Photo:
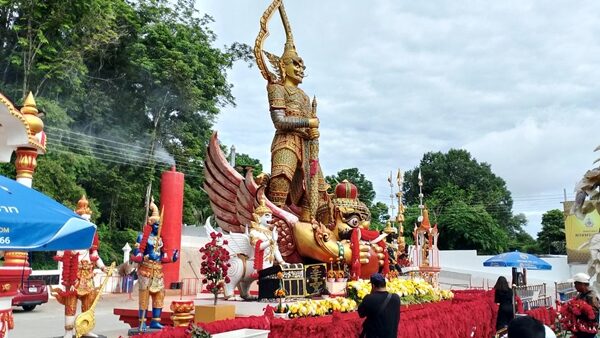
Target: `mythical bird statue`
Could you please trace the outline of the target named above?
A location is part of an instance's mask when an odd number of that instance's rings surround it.
[[[340,261],[352,266],[360,266],[360,276],[367,278],[386,264],[383,241],[385,235],[375,235],[373,230],[368,230],[370,223],[370,214],[367,207],[357,199],[358,193],[357,188],[348,182],[341,182],[336,189],[335,196],[328,205],[320,209],[320,214],[331,214],[333,221],[326,224],[317,221],[303,222],[292,212],[276,206],[264,194],[265,186],[256,183],[250,170],[244,177],[231,167],[221,149],[215,132],[209,143],[204,169],[205,177],[204,188],[208,195],[217,224],[230,235],[247,233],[246,226],[255,221],[253,214],[263,200],[266,207],[272,211],[271,227],[276,230],[276,241],[283,260],[288,263],[301,263],[307,259],[323,262]]]
[[[229,282],[225,282],[224,294],[226,300],[233,296],[235,288],[239,287],[241,298],[246,299],[250,298],[249,290],[252,282],[258,278],[258,271],[273,266],[273,264],[285,264],[277,244],[278,236],[277,229],[271,229],[269,224],[272,220],[272,211],[265,205],[264,198],[258,207],[254,210],[253,215],[254,220],[250,224],[250,231],[247,226],[245,233],[237,233],[233,232],[226,236],[227,243],[226,248],[230,253],[229,268],[228,272]],[[210,224],[210,217],[205,224],[208,235],[216,231]]]

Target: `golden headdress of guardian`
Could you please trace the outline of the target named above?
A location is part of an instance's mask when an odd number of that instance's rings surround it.
[[[89,203],[85,195],[83,195],[77,203],[77,209],[74,211],[79,215],[91,215],[92,213],[91,209],[89,207]]]
[[[156,204],[155,203],[153,198],[152,197],[150,203],[149,207],[151,214],[148,219],[148,223],[151,224],[153,224],[160,221],[160,216],[158,208]]]
[[[266,205],[264,197],[262,198],[261,198],[259,206],[255,208],[253,213],[258,217],[260,217],[266,214],[272,214],[272,210],[268,207]]]
[[[260,21],[260,30],[255,42],[254,50],[255,59],[263,77],[270,83],[282,83],[285,78],[284,65],[289,63],[292,59],[299,59],[296,49],[291,28],[282,0],[274,0],[271,4],[265,11]],[[279,57],[273,54],[263,50],[263,44],[269,34],[267,25],[275,11],[275,8],[279,10],[286,36],[286,40],[283,54]],[[268,68],[264,59],[263,53],[267,58],[272,67],[274,68],[277,74],[272,73]]]

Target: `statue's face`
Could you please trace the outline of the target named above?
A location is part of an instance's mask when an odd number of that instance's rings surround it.
[[[158,222],[156,222],[152,224],[152,233],[155,235],[159,234],[158,233],[159,225],[161,224]]]
[[[362,220],[359,214],[341,215],[340,213],[340,217],[336,218],[336,226],[338,233],[339,239],[349,239],[353,230],[359,228],[368,229],[370,225],[370,221],[366,220]]]
[[[263,215],[259,218],[259,223],[263,226],[268,228],[272,220],[272,215],[273,214],[267,213]]]
[[[301,57],[296,56],[284,61],[284,71],[287,79],[289,80],[296,85],[301,84],[304,77],[304,71],[306,67]]]

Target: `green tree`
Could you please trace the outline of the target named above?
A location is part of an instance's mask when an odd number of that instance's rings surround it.
[[[511,221],[510,226],[507,230],[508,240],[508,251],[512,251],[517,250],[521,252],[534,253],[540,253],[540,250],[538,244],[535,239],[524,230],[527,223],[527,219],[524,214],[520,213],[521,214],[514,215]]]
[[[186,176],[184,194],[184,223],[195,223],[198,214],[206,214],[210,207],[207,197],[201,190],[203,179],[202,163],[214,120],[223,106],[235,104],[226,74],[236,60],[248,61],[251,53],[247,45],[236,43],[222,49],[214,47],[216,37],[209,27],[211,18],[195,10],[193,1],[139,0],[130,1],[110,0],[43,1],[39,0],[0,0],[0,89],[10,97],[21,98],[29,89],[35,93],[39,108],[45,112],[45,130],[48,136],[48,154],[39,158],[39,167],[33,186],[68,205],[73,205],[83,192],[87,194],[95,211],[94,222],[99,225],[102,242],[118,241],[104,246],[110,257],[120,257],[123,240],[139,230],[144,222],[144,197],[149,182],[154,182],[154,196],[158,203],[158,183],[161,172],[174,163]],[[2,164],[0,170],[14,177],[14,165]]]
[[[251,157],[246,154],[241,153],[236,155],[235,161],[236,166],[235,167],[238,172],[245,174],[247,168],[252,168],[254,176],[256,176],[263,172],[263,167],[259,160]]]
[[[538,241],[541,252],[551,254],[566,254],[566,239],[564,229],[564,215],[562,211],[558,209],[553,209],[543,214],[542,219],[542,228],[540,232],[538,232]]]
[[[419,205],[418,172],[422,172],[423,184],[422,191],[433,222],[437,222],[444,239],[440,241],[440,248],[465,249],[476,249],[486,253],[496,253],[506,250],[509,245],[509,239],[524,238],[522,227],[525,223],[512,215],[512,198],[504,180],[493,173],[489,164],[480,163],[465,150],[451,149],[447,153],[437,152],[429,152],[424,155],[418,167],[406,172],[404,191],[407,205]],[[482,227],[473,227],[477,223]],[[444,235],[447,231],[451,236]]]

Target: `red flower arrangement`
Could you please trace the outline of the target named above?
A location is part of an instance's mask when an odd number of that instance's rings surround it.
[[[215,232],[210,234],[211,240],[204,247],[199,250],[202,255],[202,260],[200,272],[205,276],[202,283],[206,284],[206,290],[214,294],[214,305],[217,305],[217,297],[220,291],[223,287],[224,283],[229,283],[230,279],[227,275],[228,270],[231,265],[228,263],[230,259],[230,253],[222,246],[228,244],[228,241],[221,239],[223,235]]]
[[[563,304],[560,310],[561,317],[560,322],[564,329],[568,330],[574,333],[577,332],[594,333],[598,333],[598,324],[596,320],[596,315],[591,305],[590,305],[581,299],[573,299]]]

